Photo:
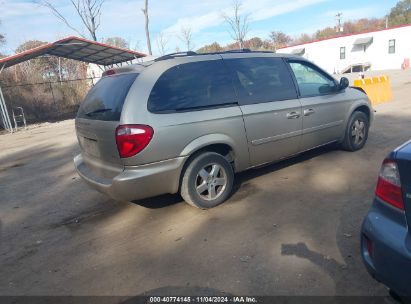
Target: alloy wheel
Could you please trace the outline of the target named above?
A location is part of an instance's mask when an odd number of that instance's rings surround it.
[[[209,201],[217,199],[223,193],[227,186],[227,175],[224,168],[221,165],[214,163],[204,166],[198,173],[196,179],[196,185],[195,183],[197,194],[203,199]]]

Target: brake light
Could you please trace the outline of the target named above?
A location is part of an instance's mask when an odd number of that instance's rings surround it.
[[[108,76],[116,74],[115,70],[108,70],[103,73],[103,77],[106,76]]]
[[[117,147],[121,158],[126,158],[134,156],[140,152],[148,145],[152,138],[154,133],[153,129],[149,126],[145,125],[121,125],[116,128],[116,134],[115,132]]]
[[[390,160],[385,160],[382,165],[379,175],[378,181],[376,189],[376,196],[383,200],[385,202],[399,209],[404,210],[404,204],[402,194],[401,184],[399,172],[396,161]]]

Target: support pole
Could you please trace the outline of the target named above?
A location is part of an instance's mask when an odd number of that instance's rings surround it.
[[[3,102],[1,98],[0,99],[0,109],[1,121],[3,125],[6,130],[9,130],[8,127],[6,120],[4,108],[3,106]]]
[[[12,133],[13,133],[13,128],[10,119],[9,115],[3,94],[0,85],[0,111],[1,117],[3,121],[5,129]],[[2,73],[5,67],[5,64],[1,65],[0,74]]]
[[[53,89],[52,84],[50,81],[49,83],[52,96],[56,111],[57,117],[59,117],[59,110],[55,97]]]
[[[2,91],[0,86],[0,111],[2,115],[1,114],[4,124],[5,127],[9,132],[13,133],[13,128],[10,119],[9,115]]]
[[[13,128],[10,120],[9,115],[6,104],[5,105],[4,97],[0,87],[0,106],[3,120],[5,128],[10,132],[13,132]]]

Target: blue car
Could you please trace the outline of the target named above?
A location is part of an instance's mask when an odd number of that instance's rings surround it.
[[[362,225],[361,246],[362,257],[368,271],[374,278],[388,287],[394,294],[407,297],[411,296],[411,232],[407,223],[411,225],[411,140],[405,144],[392,151],[383,162],[379,175],[374,201],[372,206]]]

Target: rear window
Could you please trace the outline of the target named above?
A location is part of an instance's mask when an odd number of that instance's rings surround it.
[[[102,78],[89,92],[79,109],[77,117],[89,119],[109,121],[116,121],[120,120],[121,113],[125,99],[133,83],[138,75],[136,72],[132,74],[121,74]]]
[[[221,60],[212,60],[210,61],[205,61],[182,64],[169,69],[163,73],[154,86],[149,98],[148,106],[148,110],[154,113],[194,110],[233,104],[236,100],[235,94],[231,79],[225,66]]]

